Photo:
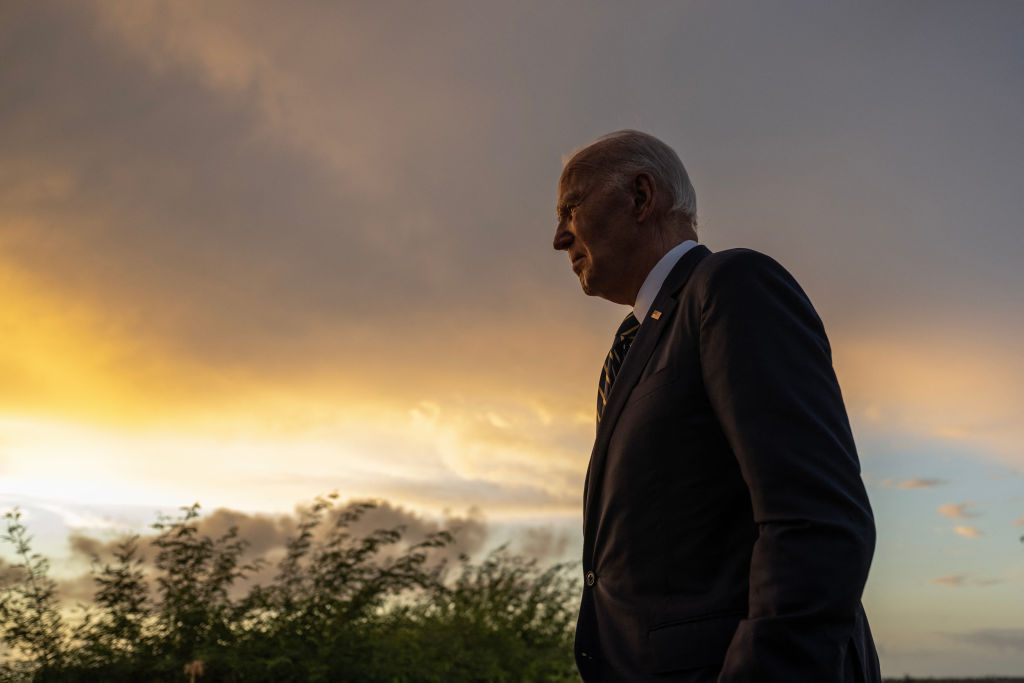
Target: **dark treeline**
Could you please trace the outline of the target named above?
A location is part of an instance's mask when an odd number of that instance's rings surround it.
[[[442,552],[453,543],[452,533],[442,530],[411,542],[398,527],[356,536],[348,529],[374,504],[358,502],[339,509],[329,495],[305,511],[270,581],[253,583],[254,575],[267,576],[265,560],[244,560],[247,543],[234,529],[215,537],[200,532],[198,504],[185,509],[178,518],[161,517],[145,547],[136,536],[118,544],[111,562],[94,561],[92,575],[95,585],[93,603],[72,608],[62,603],[46,558],[32,552],[31,539],[18,511],[6,514],[3,541],[12,546],[19,560],[0,573],[0,681],[235,681],[577,681],[571,648],[579,588],[573,564],[542,566],[499,548],[477,564],[464,556],[457,562],[445,562]]]

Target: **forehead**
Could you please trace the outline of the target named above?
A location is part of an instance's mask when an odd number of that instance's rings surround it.
[[[568,165],[563,171],[559,180],[558,193],[560,203],[566,203],[580,198],[590,187],[593,183],[594,179],[594,172],[590,170],[576,166]]]

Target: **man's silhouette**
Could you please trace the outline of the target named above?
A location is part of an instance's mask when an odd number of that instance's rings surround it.
[[[634,130],[604,136],[576,153],[565,164],[559,183],[555,248],[566,252],[585,292],[633,308],[616,332],[598,384],[598,425],[584,492],[584,584],[574,654],[584,681],[692,681],[810,683],[880,681],[877,656],[860,600],[875,544],[874,523],[823,325],[798,283],[775,261],[754,251],[738,249],[714,253],[697,244],[695,194],[676,152],[657,139]]]

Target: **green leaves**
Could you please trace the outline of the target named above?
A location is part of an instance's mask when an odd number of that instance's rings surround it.
[[[9,664],[5,665],[16,679],[31,671],[37,671],[44,676],[63,666],[67,652],[68,629],[60,613],[56,592],[56,582],[48,576],[49,562],[39,554],[31,552],[31,537],[21,519],[21,511],[17,509],[4,514],[5,533],[0,536],[0,541],[13,545],[20,562],[12,567],[15,579],[0,589],[0,622],[3,626],[3,644],[16,643]]]
[[[202,680],[261,681],[576,681],[571,644],[578,592],[570,565],[543,567],[498,549],[477,566],[465,558],[452,568],[438,558],[454,537],[444,530],[407,544],[401,526],[354,537],[349,530],[375,504],[357,503],[338,508],[334,494],[317,499],[303,514],[268,585],[253,582],[268,565],[263,559],[243,563],[247,544],[234,527],[214,538],[199,531],[200,505],[185,507],[177,518],[159,517],[151,539],[128,538],[116,547],[113,562],[102,564],[94,557],[95,599],[74,619],[63,617],[46,559],[31,553],[31,540],[17,510],[5,516],[7,531],[1,540],[14,546],[21,562],[2,574],[10,579],[0,590],[0,642],[10,655],[0,667],[0,680],[123,681],[183,680],[184,667],[203,668]]]

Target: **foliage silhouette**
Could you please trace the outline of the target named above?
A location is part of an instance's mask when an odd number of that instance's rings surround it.
[[[579,587],[571,563],[543,567],[499,548],[477,565],[463,556],[454,568],[439,559],[440,551],[453,542],[451,533],[440,531],[406,547],[401,544],[403,529],[381,529],[357,538],[348,528],[375,504],[357,503],[336,509],[336,494],[319,499],[304,513],[270,584],[242,586],[267,565],[265,561],[241,562],[248,543],[234,528],[215,538],[199,532],[200,505],[185,507],[178,518],[159,517],[150,545],[156,556],[147,565],[137,535],[118,544],[112,563],[93,562],[94,604],[69,611],[59,602],[47,559],[31,552],[31,539],[18,510],[5,514],[6,532],[0,539],[13,546],[19,561],[0,590],[0,642],[5,660],[0,666],[1,681],[453,681],[578,681],[572,659],[572,630]]]

